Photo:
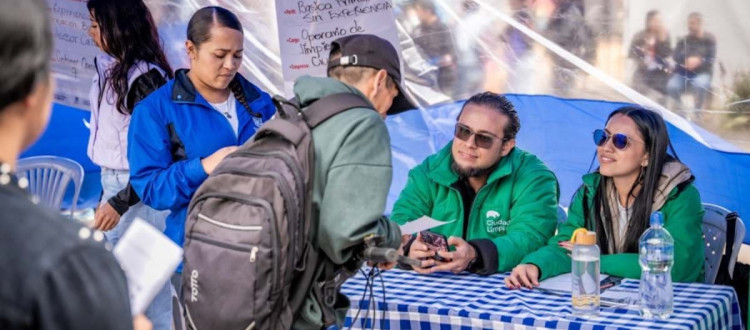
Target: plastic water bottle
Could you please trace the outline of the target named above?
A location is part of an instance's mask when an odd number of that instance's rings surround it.
[[[600,250],[596,243],[596,232],[585,232],[576,235],[575,241],[572,253],[572,286],[571,290],[573,315],[580,317],[595,317],[599,315],[600,301]]]
[[[661,212],[654,212],[650,218],[650,228],[643,233],[639,241],[639,260],[642,270],[640,286],[641,314],[647,318],[656,318],[665,319],[670,316],[673,310],[673,291],[671,275],[671,269],[673,265],[674,251],[674,240],[667,230],[663,229],[663,218]]]

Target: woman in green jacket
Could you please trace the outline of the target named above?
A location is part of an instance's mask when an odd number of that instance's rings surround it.
[[[594,141],[597,146],[598,171],[586,175],[570,206],[568,220],[559,226],[557,235],[550,239],[548,245],[525,257],[506,279],[506,285],[510,288],[531,287],[538,286],[540,280],[571,271],[571,259],[569,255],[572,245],[569,241],[574,229],[583,228],[595,231],[601,252],[601,272],[609,275],[638,279],[641,271],[638,261],[638,245],[640,236],[649,227],[649,217],[652,212],[659,210],[664,214],[665,227],[672,235],[675,242],[672,278],[677,282],[694,282],[703,280],[704,250],[702,235],[702,221],[704,213],[699,194],[692,182],[694,178],[688,168],[678,160],[672,148],[664,121],[658,113],[635,106],[627,106],[616,110],[609,116],[605,130],[598,129],[594,133]],[[673,157],[667,153],[668,145],[672,151]]]

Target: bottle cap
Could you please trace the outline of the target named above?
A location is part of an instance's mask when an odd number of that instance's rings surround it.
[[[575,244],[584,245],[595,245],[596,243],[596,232],[590,231],[586,232],[582,232],[578,233],[575,242]]]
[[[653,212],[650,217],[650,226],[663,226],[663,216],[661,212],[659,211],[655,211],[657,212]]]

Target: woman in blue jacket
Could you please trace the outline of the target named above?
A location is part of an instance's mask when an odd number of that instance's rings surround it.
[[[241,24],[234,14],[222,7],[206,7],[197,11],[189,22],[186,46],[191,68],[178,70],[173,79],[139,103],[134,110],[129,134],[128,157],[131,173],[131,184],[144,203],[158,210],[172,210],[166,221],[165,234],[182,247],[184,239],[184,226],[188,206],[193,194],[221,160],[250,138],[262,124],[273,116],[275,109],[269,95],[237,73],[242,61],[244,39]]]

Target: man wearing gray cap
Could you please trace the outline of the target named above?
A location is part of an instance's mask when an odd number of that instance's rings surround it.
[[[330,271],[339,269],[353,258],[367,236],[373,235],[382,236],[388,247],[398,248],[401,241],[399,226],[382,216],[392,176],[390,140],[383,118],[388,114],[398,113],[414,107],[403,91],[398,53],[388,41],[373,35],[352,35],[333,41],[328,63],[328,78],[302,76],[294,84],[294,94],[303,111],[319,99],[336,94],[347,93],[362,97],[371,108],[363,107],[353,108],[337,114],[313,129],[315,160],[314,165],[312,243],[320,254],[311,288],[294,318],[293,329],[320,329],[335,325],[342,326],[350,301],[338,292],[338,284],[334,284],[333,289],[320,289],[324,283],[332,284]],[[387,268],[394,265],[382,265]]]

